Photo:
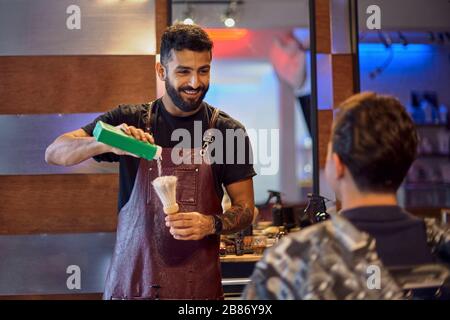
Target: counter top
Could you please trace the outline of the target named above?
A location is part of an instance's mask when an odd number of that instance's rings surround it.
[[[245,254],[240,256],[234,255],[232,255],[220,256],[220,261],[225,263],[232,262],[258,262],[262,257],[262,255],[249,254]]]

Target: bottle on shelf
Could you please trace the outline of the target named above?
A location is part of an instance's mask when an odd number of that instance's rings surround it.
[[[446,125],[448,124],[448,107],[446,105],[442,104],[439,107],[439,119],[441,124]]]
[[[425,92],[423,96],[423,98],[421,102],[421,107],[425,114],[425,120],[426,124],[438,124],[440,123],[438,107],[436,94],[432,92]]]
[[[243,241],[244,237],[242,230],[241,232],[237,232],[236,235],[235,241],[236,253],[237,256],[240,256],[244,254],[244,245]]]
[[[422,108],[419,96],[419,93],[415,91],[411,91],[411,103],[408,107],[408,110],[413,120],[416,124],[424,124],[425,122],[425,113],[423,109]]]

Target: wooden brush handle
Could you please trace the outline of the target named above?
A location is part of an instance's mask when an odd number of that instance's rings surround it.
[[[174,214],[178,212],[179,210],[179,205],[176,203],[170,206],[164,207],[163,209],[166,214]]]

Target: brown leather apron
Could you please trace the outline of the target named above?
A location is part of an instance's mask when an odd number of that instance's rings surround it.
[[[165,214],[161,203],[151,183],[158,176],[157,161],[149,161],[141,159],[134,186],[129,200],[119,213],[115,247],[105,285],[104,299],[223,299],[219,254],[219,236],[211,235],[197,241],[175,240],[165,225]],[[196,211],[206,215],[222,214],[221,202],[217,194],[211,165],[204,161],[175,165],[171,159],[172,148],[163,148],[161,166],[163,175],[177,175],[177,201],[180,207],[180,212]],[[181,153],[183,157],[198,157],[202,149],[188,149]],[[150,103],[146,130],[151,133],[151,110],[154,103]],[[214,128],[218,113],[216,108],[209,122],[209,128]]]

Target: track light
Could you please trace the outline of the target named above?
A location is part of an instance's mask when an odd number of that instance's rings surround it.
[[[188,3],[185,12],[184,10],[183,17],[183,24],[190,25],[194,24],[195,22],[193,16],[193,10],[191,5],[189,4]]]
[[[234,18],[230,17],[228,19],[227,17],[224,21],[224,24],[225,26],[230,28],[235,26],[235,22]]]
[[[183,21],[184,24],[188,25],[192,25],[194,24],[194,20],[192,18],[188,17],[187,19],[186,17]]]
[[[428,32],[430,42],[433,43],[437,40],[436,39],[434,33],[430,31],[431,32]]]
[[[394,51],[392,45],[392,40],[389,34],[382,32],[378,32],[378,36],[380,41],[385,47],[388,54],[384,62],[369,73],[369,78],[374,79],[378,76],[390,65],[393,60],[394,56]]]
[[[236,22],[235,20],[235,16],[237,11],[237,5],[238,5],[237,1],[230,1],[230,2],[222,18],[222,20],[224,24],[227,28],[231,28],[235,26]]]
[[[437,37],[438,39],[438,44],[442,45],[443,43],[444,45],[445,40],[444,33],[440,32]]]
[[[385,47],[387,49],[391,48],[392,44],[392,40],[389,34],[384,32],[378,31],[378,35],[379,39]]]
[[[402,32],[398,32],[398,36],[402,45],[406,47],[409,43],[408,41]]]

